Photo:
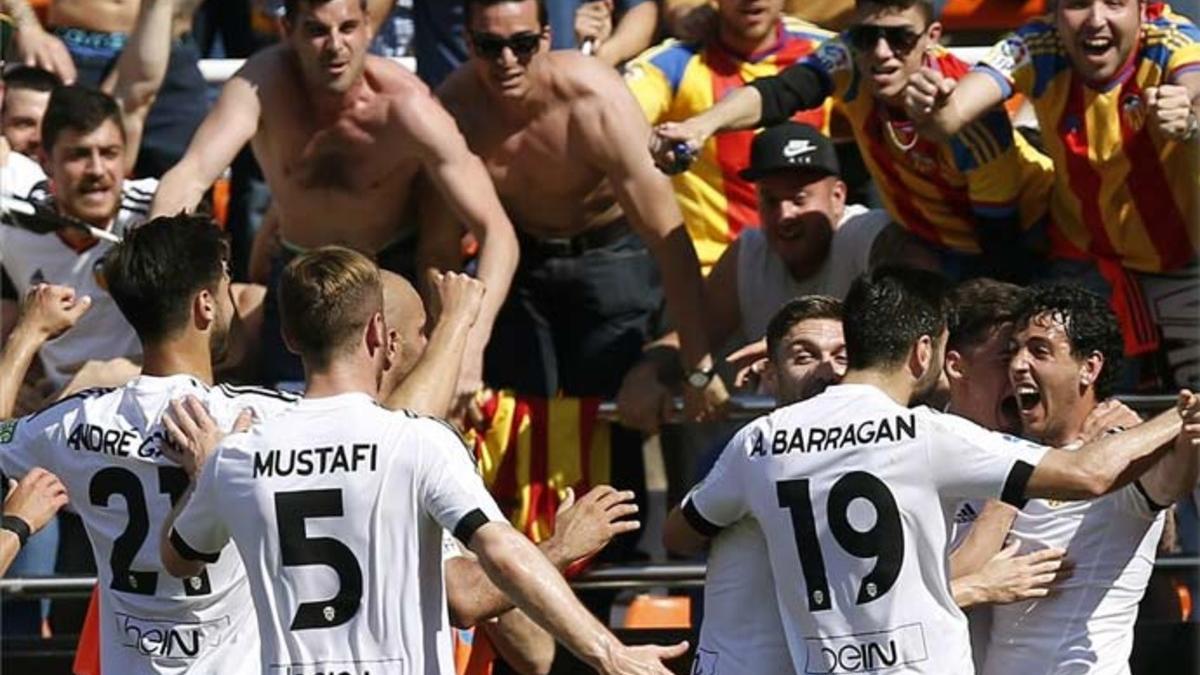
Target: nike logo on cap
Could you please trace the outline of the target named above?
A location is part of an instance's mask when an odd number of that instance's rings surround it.
[[[807,154],[816,150],[816,146],[807,139],[794,139],[789,141],[783,149],[783,156],[789,159],[797,157],[801,155]]]

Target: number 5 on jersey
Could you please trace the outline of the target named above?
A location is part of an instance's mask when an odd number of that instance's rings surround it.
[[[332,568],[339,579],[339,591],[329,600],[300,603],[289,628],[293,631],[337,626],[350,621],[360,608],[363,590],[363,577],[360,564],[352,551],[342,542],[330,537],[307,537],[305,521],[309,518],[340,517],[344,515],[342,489],[324,489],[275,493],[275,507],[282,564],[286,567],[297,566],[322,565]]]
[[[875,566],[862,580],[855,604],[862,605],[877,600],[892,588],[902,567],[904,552],[903,530],[896,501],[885,483],[872,474],[859,471],[849,473],[835,482],[829,492],[826,512],[829,529],[840,546],[853,557],[876,560]],[[777,482],[778,505],[789,510],[807,592],[808,607],[811,612],[830,610],[832,605],[825,563],[814,518],[809,478]],[[874,507],[875,523],[866,530],[858,530],[851,524],[849,512],[853,501],[863,499]]]

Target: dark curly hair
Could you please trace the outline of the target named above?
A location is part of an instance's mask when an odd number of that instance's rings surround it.
[[[1095,384],[1097,399],[1105,399],[1112,395],[1123,366],[1123,339],[1117,318],[1105,299],[1077,284],[1066,282],[1055,282],[1032,286],[1026,292],[1016,322],[1019,331],[1037,317],[1047,315],[1064,327],[1071,349],[1071,355],[1080,361],[1096,351],[1103,356],[1104,362]]]

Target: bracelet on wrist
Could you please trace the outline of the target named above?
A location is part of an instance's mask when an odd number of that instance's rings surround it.
[[[0,530],[6,530],[12,532],[18,537],[19,547],[23,548],[32,533],[30,525],[21,517],[13,515],[4,515],[0,520]]]

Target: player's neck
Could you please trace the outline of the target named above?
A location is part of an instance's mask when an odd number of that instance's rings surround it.
[[[872,386],[880,390],[899,404],[906,407],[910,405],[914,390],[914,384],[909,376],[901,369],[890,372],[875,369],[849,370],[842,380],[841,384],[852,384]]]
[[[1047,425],[1046,432],[1042,438],[1034,439],[1043,444],[1052,447],[1064,447],[1078,441],[1082,436],[1087,418],[1096,407],[1097,403],[1093,395],[1088,393],[1083,400],[1077,402],[1064,416],[1065,418],[1060,423]]]
[[[766,35],[760,38],[754,38],[737,34],[722,23],[718,27],[718,39],[723,47],[730,52],[748,60],[755,60],[756,56],[774,48],[780,41],[780,34],[782,30],[782,21],[779,21]]]
[[[378,392],[379,380],[377,374],[369,363],[350,362],[342,360],[333,362],[327,368],[315,369],[305,365],[306,381],[305,398],[322,398],[349,393],[364,393],[375,398]]]
[[[208,343],[208,335],[197,335],[154,343],[143,343],[143,374],[151,376],[164,377],[175,375],[189,375],[209,384],[213,383],[212,355]]]

